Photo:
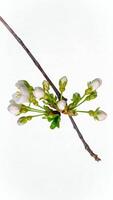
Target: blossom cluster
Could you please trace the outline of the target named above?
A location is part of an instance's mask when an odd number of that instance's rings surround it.
[[[44,119],[49,120],[47,121],[51,123],[49,128],[53,129],[57,127],[60,128],[61,114],[66,114],[70,116],[76,116],[81,113],[85,113],[97,120],[100,121],[104,120],[107,116],[107,114],[103,111],[98,108],[95,110],[90,110],[86,111],[82,110],[79,110],[78,107],[85,102],[95,99],[97,96],[97,90],[100,86],[102,83],[101,79],[97,78],[87,83],[87,87],[85,90],[84,94],[81,96],[79,93],[75,92],[72,96],[72,98],[69,104],[67,102],[63,96],[68,81],[66,76],[62,76],[64,77],[60,78],[59,83],[60,99],[57,98],[57,96],[50,92],[50,84],[45,79],[42,83],[42,87],[34,87],[29,84],[26,80],[20,80],[16,83],[17,91],[17,92],[12,95],[12,98],[8,107],[8,111],[17,116],[18,116],[24,113],[24,115],[19,118],[17,122],[20,125],[22,125],[34,118],[40,116]],[[36,113],[35,114],[25,115],[28,112]]]

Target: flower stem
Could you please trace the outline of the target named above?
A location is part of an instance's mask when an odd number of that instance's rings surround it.
[[[76,110],[76,112],[87,113],[89,113],[89,111],[86,111]]]
[[[63,92],[62,92],[60,96],[60,100],[62,100]]]
[[[80,101],[84,99],[83,98],[86,96],[85,92],[83,96],[82,96]]]
[[[44,108],[42,106],[38,105],[38,107],[44,110]]]
[[[44,113],[45,111],[33,108],[32,108],[28,106],[27,108],[29,112],[30,111],[33,112]]]
[[[43,115],[45,114],[41,114],[37,115],[33,115],[32,117],[44,116]]]
[[[76,105],[76,107],[80,106],[82,104],[87,100],[85,98],[83,101]]]

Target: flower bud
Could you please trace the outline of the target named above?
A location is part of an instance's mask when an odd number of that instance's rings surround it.
[[[18,119],[17,123],[19,124],[17,125],[23,125],[32,119],[32,116],[25,116],[27,117],[22,117]]]
[[[49,91],[50,87],[49,82],[45,80],[44,80],[42,84],[43,84],[43,87],[44,91]]]
[[[107,113],[103,112],[105,111],[99,110],[97,116],[97,120],[101,121],[106,119],[107,117]]]
[[[40,99],[44,97],[44,92],[42,88],[40,87],[36,87],[33,92],[33,95],[38,99]]]
[[[13,114],[16,115],[20,114],[21,105],[16,104],[13,100],[11,100],[10,105],[8,107],[8,111]]]
[[[63,111],[65,109],[66,105],[66,101],[64,100],[60,100],[57,104],[58,109],[61,111]]]
[[[92,88],[93,91],[97,89],[101,86],[102,82],[103,81],[99,78],[97,78],[92,81],[88,83],[88,87],[91,88]]]
[[[107,113],[103,112],[105,111],[100,110],[99,106],[95,111],[91,110],[89,111],[89,115],[93,117],[95,119],[99,121],[105,120],[107,116]]]
[[[66,76],[63,76],[59,81],[59,89],[61,93],[65,91],[65,88],[67,84],[67,80],[68,81]]]

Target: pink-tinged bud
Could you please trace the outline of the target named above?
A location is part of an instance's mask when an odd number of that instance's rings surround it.
[[[105,111],[99,110],[97,116],[97,120],[101,121],[106,119],[107,117],[107,113],[103,112]]]
[[[20,114],[20,110],[21,106],[17,104],[16,104],[12,99],[11,102],[9,106],[8,107],[8,111],[14,115],[16,115]]]
[[[95,79],[89,83],[89,87],[92,87],[93,91],[94,90],[98,89],[101,85],[102,84],[102,80],[99,78],[97,78]]]
[[[38,100],[44,97],[44,92],[42,88],[40,87],[36,87],[33,92],[33,93],[37,100],[38,98]]]
[[[66,105],[66,101],[64,100],[60,100],[57,104],[58,109],[61,111],[63,111],[65,109]]]

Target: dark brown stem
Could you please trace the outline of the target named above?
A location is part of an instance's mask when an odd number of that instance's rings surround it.
[[[56,87],[45,72],[42,68],[39,63],[36,59],[32,54],[29,49],[28,49],[24,43],[13,30],[0,15],[0,20],[3,24],[14,37],[23,48],[32,60],[36,66],[38,68],[45,78],[49,83],[53,89],[59,99],[60,99],[61,94],[60,93]],[[85,148],[96,161],[102,160],[94,153],[93,152],[90,148],[89,146],[85,141],[75,122],[73,118],[70,115],[69,117],[70,119],[74,129],[77,131],[79,137],[84,145]],[[68,100],[64,97],[63,98],[64,100]]]
[[[96,161],[100,161],[101,159],[98,157],[99,156],[95,154],[91,149],[84,139],[81,133],[76,124],[74,120],[70,115],[69,117],[73,125],[73,127],[77,132],[79,137],[83,143],[85,148],[89,153]]]
[[[53,89],[60,100],[61,93],[60,95],[60,93],[53,83],[42,68],[39,63],[30,51],[26,46],[24,43],[12,29],[0,15],[0,20],[8,30],[14,37],[23,48],[29,56],[36,66],[38,68],[45,78],[50,84]]]

